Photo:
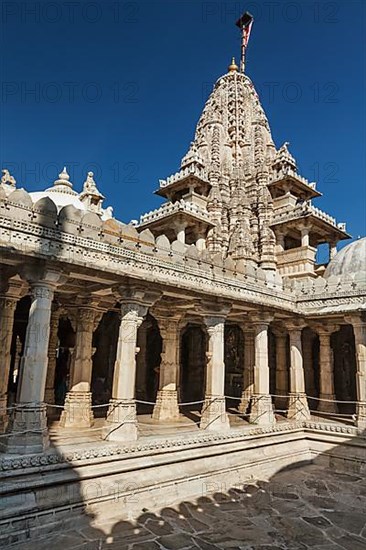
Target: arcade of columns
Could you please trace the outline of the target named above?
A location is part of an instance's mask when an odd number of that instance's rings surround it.
[[[319,399],[318,410],[327,413],[336,413],[331,335],[340,328],[331,321],[308,321],[303,318],[294,318],[281,323],[276,322],[273,312],[263,310],[243,315],[242,329],[244,341],[243,352],[244,362],[242,396],[238,408],[242,414],[249,414],[250,423],[271,424],[275,422],[270,386],[268,335],[270,326],[276,340],[276,407],[287,409],[287,418],[293,420],[307,420],[310,414],[306,392],[314,388],[314,376],[312,366],[312,340],[316,332],[319,339]],[[16,402],[8,416],[6,412],[14,316],[17,303],[24,293],[20,284],[9,281],[0,298],[0,391],[1,425],[8,435],[2,445],[7,452],[42,452],[48,445],[46,403],[53,404],[58,324],[62,310],[54,293],[65,278],[58,270],[48,270],[40,276],[33,273],[26,275],[32,297],[20,370]],[[186,323],[184,308],[165,308],[161,291],[148,290],[141,283],[114,288],[115,299],[120,305],[120,322],[111,398],[105,423],[104,436],[107,440],[136,440],[138,431],[135,394],[137,343],[138,330],[150,310],[158,323],[163,346],[159,376],[159,386],[152,418],[157,422],[167,422],[179,418],[178,395],[181,333]],[[93,296],[88,296],[81,302],[69,308],[68,316],[75,330],[75,341],[69,386],[60,420],[61,427],[90,427],[93,422],[91,386],[94,348],[93,335],[104,313]],[[210,302],[205,300],[197,303],[195,308],[207,335],[205,393],[201,414],[200,428],[206,430],[225,430],[230,428],[225,397],[224,328],[230,317],[231,304],[220,300]],[[366,322],[360,313],[344,317],[344,322],[352,326],[356,353],[356,425],[362,428],[366,427]],[[302,330],[307,326],[314,330],[311,335]]]

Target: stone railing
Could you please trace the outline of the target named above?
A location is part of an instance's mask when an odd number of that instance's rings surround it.
[[[299,247],[276,253],[277,261],[277,265],[279,272],[282,276],[290,276],[302,274],[303,275],[310,274],[314,274],[315,261],[317,249],[309,246]]]
[[[291,169],[287,169],[286,171],[281,170],[272,176],[272,178],[269,183],[273,183],[284,179],[289,176],[297,180],[303,184],[314,190],[316,189],[316,182],[310,182],[304,177],[298,174],[298,173]]]
[[[290,208],[287,204],[282,207],[276,208],[274,212],[274,217],[273,224],[280,223],[294,219],[307,216],[310,214],[314,216],[339,229],[340,228],[335,218],[329,215],[320,209],[314,206],[309,202],[303,202],[305,203],[299,204],[294,208]]]
[[[190,176],[194,176],[208,183],[208,175],[204,168],[199,168],[193,164],[182,169],[176,173],[170,176],[165,180],[159,180],[160,188],[165,188],[165,187]]]
[[[190,213],[198,217],[204,221],[209,221],[208,215],[207,211],[196,204],[191,202],[186,201],[182,199],[171,204],[170,202],[164,204],[157,209],[149,212],[145,214],[140,217],[140,225],[146,224],[159,219],[164,218],[175,213],[180,212],[185,212]]]

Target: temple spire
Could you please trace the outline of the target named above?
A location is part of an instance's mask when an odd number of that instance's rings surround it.
[[[249,40],[251,29],[254,19],[252,15],[248,12],[246,12],[237,20],[236,24],[240,29],[242,33],[241,56],[240,70],[243,74],[245,70],[245,60],[246,50]]]

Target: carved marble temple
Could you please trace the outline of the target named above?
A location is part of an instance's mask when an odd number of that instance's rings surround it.
[[[366,238],[362,238],[337,251],[337,243],[349,237],[345,225],[312,204],[322,193],[299,172],[287,142],[277,148],[254,85],[245,73],[244,57],[240,70],[234,60],[215,86],[205,105],[192,141],[177,173],[160,180],[156,193],[165,200],[159,208],[142,215],[138,223],[123,223],[107,208],[91,171],[79,193],[64,168],[53,184],[40,192],[26,192],[4,168],[0,186],[0,427],[0,472],[4,505],[0,519],[2,541],[11,542],[17,516],[28,522],[50,510],[77,510],[83,505],[112,507],[113,493],[103,489],[128,475],[134,475],[140,492],[169,503],[180,496],[194,495],[202,475],[227,481],[230,468],[246,467],[251,476],[259,467],[270,472],[296,461],[314,459],[326,450],[331,459],[365,469],[365,445],[361,437],[366,425]],[[76,476],[81,487],[96,479],[102,488],[98,497],[72,493]],[[317,248],[326,242],[329,246],[329,263],[317,264]],[[346,451],[333,456],[331,449],[344,443]],[[27,528],[18,528],[19,541]],[[217,461],[218,446],[224,459]]]

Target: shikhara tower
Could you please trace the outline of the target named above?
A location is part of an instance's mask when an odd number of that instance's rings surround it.
[[[182,159],[180,171],[164,180],[160,180],[160,187],[157,193],[168,200],[160,208],[141,217],[140,228],[150,228],[155,237],[165,233],[172,242],[176,239],[187,245],[195,244],[201,249],[206,248],[209,253],[244,261],[253,265],[272,272],[278,268],[280,274],[295,276],[315,276],[315,261],[317,245],[329,242],[332,258],[338,241],[348,237],[344,224],[337,224],[335,219],[311,205],[311,200],[320,195],[314,183],[310,183],[297,172],[296,162],[288,150],[288,142],[277,149],[273,141],[268,121],[252,82],[245,72],[245,55],[252,19],[247,13],[236,24],[242,29],[243,38],[240,71],[233,58],[226,74],[219,78],[205,105],[188,152]]]

